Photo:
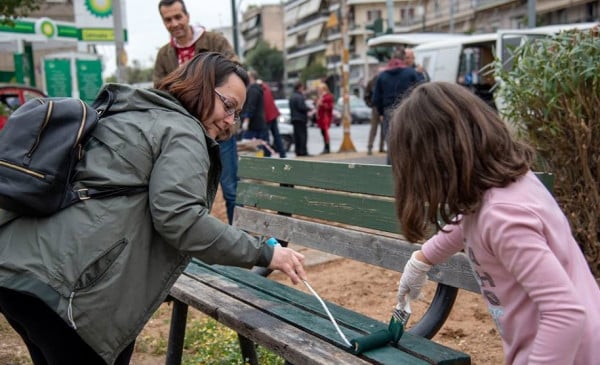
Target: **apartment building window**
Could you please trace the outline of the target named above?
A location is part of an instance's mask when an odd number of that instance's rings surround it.
[[[382,11],[380,10],[368,10],[367,13],[367,21],[370,22],[371,22],[382,17]]]
[[[414,19],[415,17],[415,9],[412,7],[408,8],[401,8],[400,11],[400,20],[403,21],[409,21]]]
[[[307,33],[302,33],[304,34],[299,34],[297,38],[297,44],[300,46],[302,46],[306,44],[306,37]]]

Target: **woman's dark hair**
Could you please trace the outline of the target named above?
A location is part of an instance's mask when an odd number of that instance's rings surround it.
[[[507,126],[493,109],[464,86],[444,82],[432,82],[419,85],[408,95],[394,112],[390,125],[389,148],[394,179],[397,215],[405,236],[412,241],[423,239],[429,222],[441,230],[443,225],[457,222],[454,218],[458,215],[473,213],[479,208],[486,190],[493,187],[505,187],[527,172],[534,157],[533,150],[527,145],[512,138]]]
[[[189,61],[172,72],[157,84],[157,89],[164,90],[178,99],[185,109],[195,116],[201,121],[205,120],[213,111],[215,107],[215,88],[224,84],[228,79],[231,74],[237,75],[243,82],[246,87],[249,85],[248,75],[245,69],[238,63],[228,59],[219,53],[213,52],[205,52],[197,55]]]

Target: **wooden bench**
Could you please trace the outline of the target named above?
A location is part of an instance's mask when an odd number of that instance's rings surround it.
[[[315,297],[266,278],[268,270],[253,269],[254,273],[238,268],[206,265],[194,260],[170,291],[174,301],[167,359],[167,365],[180,364],[188,305],[205,313],[238,333],[243,357],[250,364],[258,364],[254,343],[260,344],[286,359],[287,364],[470,364],[470,356],[428,340],[441,328],[449,313],[459,288],[479,293],[479,287],[465,255],[459,252],[444,264],[435,266],[428,277],[439,284],[427,312],[419,319],[411,318],[411,329],[401,337],[398,346],[389,345],[357,355],[351,354]],[[394,207],[391,171],[390,166],[247,157],[241,156],[238,174],[240,178],[234,222],[235,226],[261,236],[278,238],[284,245],[288,242],[396,271],[401,270],[411,255],[420,245],[405,241],[398,231]],[[387,327],[386,324],[331,303],[326,303],[347,338],[360,337]],[[551,175],[539,174],[548,187],[553,180]]]

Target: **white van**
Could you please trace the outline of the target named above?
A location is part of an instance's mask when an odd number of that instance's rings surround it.
[[[371,38],[367,42],[368,48],[381,47],[394,47],[401,46],[407,48],[411,48],[418,45],[430,42],[443,40],[446,39],[458,38],[460,35],[448,33],[418,32],[408,33],[386,34]]]
[[[495,50],[497,39],[497,33],[489,33],[487,34],[466,35],[434,42],[430,42],[419,45],[414,48],[416,63],[423,66],[432,81],[443,81],[462,84],[470,88],[490,105],[494,106],[492,91],[495,81],[491,69],[487,69],[492,63],[496,54]]]
[[[494,33],[468,35],[420,44],[414,48],[416,63],[422,65],[428,73],[432,81],[445,81],[461,84],[469,88],[492,106],[495,107],[502,104],[500,100],[494,100],[493,91],[498,86],[494,73],[494,62],[497,57],[507,69],[512,67],[511,49],[525,42],[559,33],[560,31],[577,28],[582,29],[588,29],[598,25],[598,23],[574,23],[569,24],[546,26],[528,29],[500,30]]]

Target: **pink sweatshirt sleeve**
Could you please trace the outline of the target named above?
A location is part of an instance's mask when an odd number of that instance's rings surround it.
[[[426,242],[423,244],[422,251],[424,255],[429,261],[435,265],[444,262],[450,257],[464,248],[463,230],[461,225],[448,225],[443,228],[448,232],[441,231],[432,237]]]

